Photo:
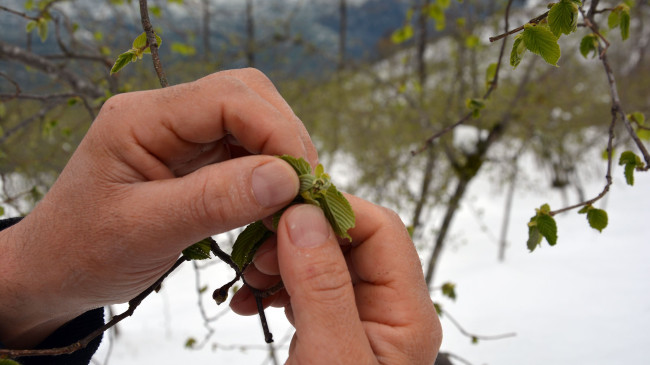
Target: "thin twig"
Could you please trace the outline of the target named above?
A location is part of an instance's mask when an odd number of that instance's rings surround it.
[[[507,27],[505,33],[495,36],[489,38],[489,41],[492,42],[502,39],[508,36],[519,32],[525,29],[525,25],[521,26],[516,28],[509,31],[507,31]],[[543,14],[537,17],[530,20],[527,24],[537,24],[543,20],[548,16],[549,12],[550,11],[548,11]]]
[[[147,44],[149,47],[151,52],[154,68],[158,77],[160,83],[163,88],[168,87],[168,82],[164,72],[162,64],[159,57],[158,50],[159,45],[157,43],[156,36],[151,23],[148,12],[147,0],[139,0],[141,20],[143,28],[147,36]]]
[[[21,89],[18,83],[10,77],[5,73],[1,71],[0,72],[0,76],[4,78],[8,81],[14,86],[15,92],[12,94],[0,94],[0,101],[9,101],[18,98],[21,93]]]
[[[446,311],[444,311],[442,317],[449,319],[456,328],[464,335],[473,339],[480,340],[498,340],[513,337],[517,334],[513,332],[496,335],[480,335],[471,333],[464,329],[457,320]]]
[[[94,339],[124,319],[132,315],[137,307],[140,305],[143,300],[158,288],[167,276],[187,260],[184,256],[181,256],[168,271],[164,274],[155,282],[140,294],[128,302],[129,306],[126,311],[114,317],[107,323],[103,326],[97,329],[82,339],[74,343],[64,347],[33,350],[35,349],[0,349],[0,357],[6,356],[11,358],[33,356],[48,356],[70,354],[85,347]]]
[[[471,119],[473,114],[472,112],[469,112],[457,121],[429,137],[419,149],[410,152],[414,156],[426,150],[434,141],[455,128]],[[501,46],[494,77],[490,82],[490,86],[482,98],[486,100],[497,87],[498,83],[499,73],[505,52],[506,40],[505,38]],[[513,0],[509,0],[509,1],[506,7],[505,16],[505,29],[509,29],[509,19],[510,11]],[[507,32],[501,39],[508,36]]]
[[[38,21],[39,19],[39,17],[34,17],[30,16],[25,13],[14,10],[0,5],[0,9],[21,17],[28,20]]]

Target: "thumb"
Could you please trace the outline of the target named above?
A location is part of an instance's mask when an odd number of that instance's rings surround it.
[[[335,235],[321,210],[313,205],[299,205],[291,208],[283,215],[278,228],[278,256],[280,271],[284,285],[290,297],[294,325],[296,329],[296,344],[292,357],[299,362],[302,356],[329,361],[333,350],[349,352],[349,359],[362,359],[370,347],[358,314],[351,278],[346,262]]]
[[[166,242],[169,249],[176,252],[203,238],[230,230],[269,216],[288,204],[298,193],[299,181],[295,172],[289,164],[277,158],[268,156],[246,156],[206,166],[188,175],[178,178],[152,181],[134,186],[132,200],[124,199],[132,208],[122,210],[140,216],[134,217],[147,232],[140,233],[156,242],[159,250],[162,242]]]

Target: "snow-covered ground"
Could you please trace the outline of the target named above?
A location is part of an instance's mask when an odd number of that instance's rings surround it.
[[[637,173],[635,187],[625,185],[620,168],[615,170],[615,181],[605,207],[609,214],[609,225],[601,234],[588,227],[585,217],[574,211],[558,216],[559,238],[557,246],[551,248],[545,243],[532,254],[527,251],[525,241],[527,236],[526,223],[539,205],[548,201],[554,209],[561,206],[559,194],[548,192],[546,197],[527,192],[516,193],[508,239],[512,244],[507,253],[505,262],[497,262],[497,245],[493,237],[498,235],[505,196],[485,178],[479,177],[470,188],[471,209],[463,209],[455,221],[452,233],[455,243],[444,252],[437,275],[437,282],[451,281],[456,283],[457,300],[453,302],[433,292],[434,298],[470,333],[487,336],[515,332],[515,337],[472,344],[470,338],[460,333],[448,318],[442,317],[444,336],[442,350],[456,354],[473,364],[517,365],[524,364],[644,364],[650,356],[647,333],[650,328],[650,243],[649,235],[650,213],[650,175]],[[134,316],[120,323],[120,337],[114,342],[109,364],[176,364],[181,362],[195,364],[270,364],[258,317],[240,317],[230,312],[214,323],[216,333],[202,350],[190,350],[183,347],[189,336],[201,340],[206,333],[197,306],[194,273],[190,264],[166,280],[162,292],[145,300]],[[217,265],[201,278],[209,287],[205,302],[209,317],[224,309],[215,306],[209,297],[212,290],[227,281],[232,275],[224,265]],[[267,313],[276,341],[281,342],[290,329],[280,309],[270,309]],[[104,363],[110,341],[105,340],[96,356],[97,363]],[[478,228],[475,209],[486,208],[481,221],[491,233]],[[588,195],[595,195],[603,186],[598,180],[588,186]],[[286,357],[286,345],[277,353],[281,363]],[[239,345],[249,345],[243,351]]]

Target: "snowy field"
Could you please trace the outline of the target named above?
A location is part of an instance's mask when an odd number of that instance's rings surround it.
[[[470,186],[469,196],[473,209],[495,207],[491,215],[485,214],[481,219],[488,230],[462,228],[477,226],[477,218],[471,209],[463,209],[455,220],[452,232],[453,243],[443,254],[437,276],[438,284],[447,281],[456,283],[457,300],[453,302],[434,293],[434,297],[470,333],[489,336],[515,332],[515,337],[472,344],[446,317],[442,317],[444,336],[442,351],[451,352],[474,364],[512,365],[531,364],[645,364],[650,357],[647,332],[650,327],[650,244],[649,240],[650,212],[650,175],[637,173],[635,188],[624,184],[621,169],[614,170],[615,181],[605,206],[609,214],[609,225],[601,234],[588,227],[585,216],[572,212],[557,216],[559,238],[557,246],[551,248],[545,243],[531,255],[524,246],[527,235],[526,224],[538,206],[547,201],[554,209],[562,206],[559,194],[549,191],[545,197],[523,192],[515,195],[509,238],[510,245],[505,262],[497,262],[497,244],[493,237],[498,236],[505,196],[481,177]],[[161,292],[146,299],[134,316],[120,323],[120,337],[114,341],[105,340],[95,357],[95,364],[104,364],[112,341],[112,350],[108,364],[270,364],[258,317],[243,317],[228,312],[213,324],[215,332],[207,345],[200,350],[188,350],[184,345],[189,336],[201,340],[206,333],[197,306],[194,272],[190,264],[167,279]],[[210,292],[231,278],[232,274],[224,265],[215,265],[201,280],[209,286],[205,300],[208,317],[219,314],[226,307],[216,307],[210,299]],[[286,357],[286,343],[290,329],[281,310],[272,308],[266,312],[277,343],[284,344],[276,354],[281,364]],[[602,189],[601,181],[590,183],[586,194],[591,197]]]

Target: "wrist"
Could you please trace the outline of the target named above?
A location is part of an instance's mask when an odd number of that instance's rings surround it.
[[[50,271],[54,263],[47,264],[38,260],[26,239],[28,230],[22,222],[0,232],[0,342],[10,348],[29,348],[38,344],[56,329],[83,312],[71,310],[63,301],[61,294],[57,295],[52,284],[57,279]]]

